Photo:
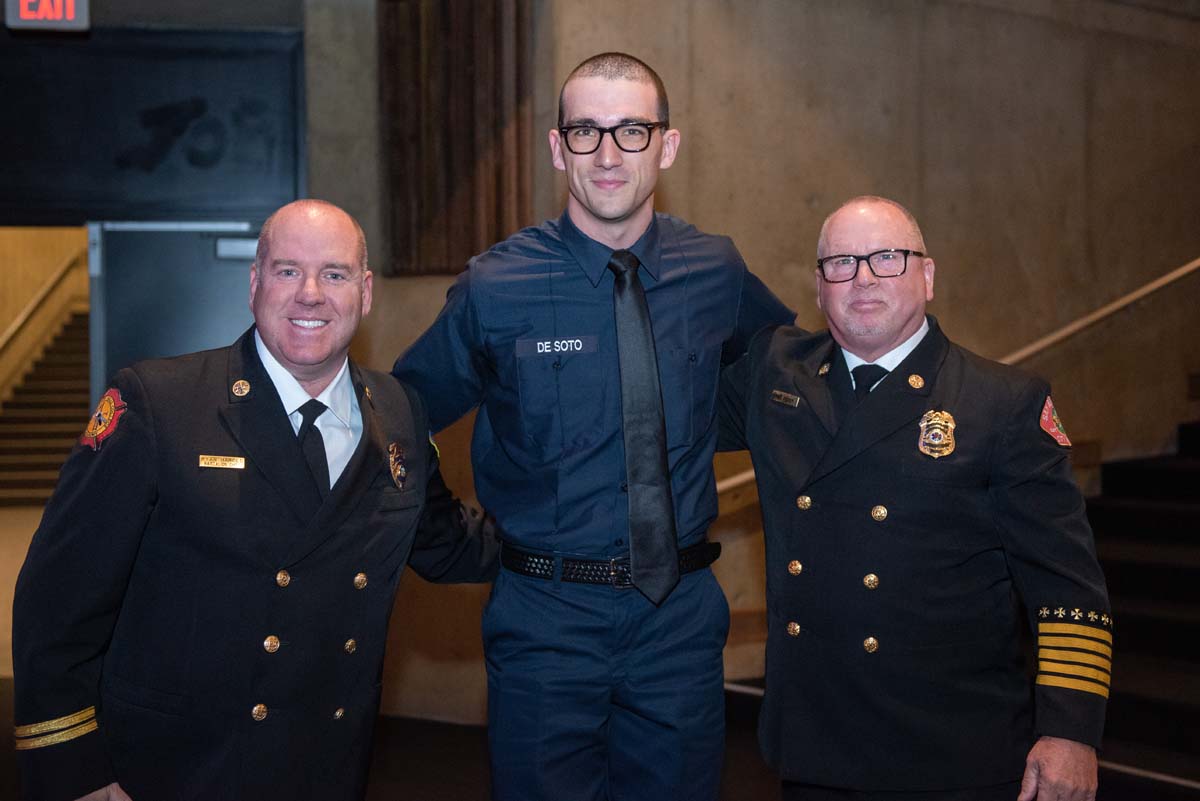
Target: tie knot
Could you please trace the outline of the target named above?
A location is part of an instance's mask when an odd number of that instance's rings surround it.
[[[629,273],[636,273],[640,266],[640,262],[636,255],[627,250],[618,250],[613,252],[607,267],[619,276]]]
[[[856,397],[860,399],[866,396],[874,385],[888,373],[886,369],[876,364],[864,364],[853,368],[852,373],[854,377]]]
[[[299,410],[303,418],[301,428],[305,429],[313,425],[314,421],[328,408],[322,403],[315,399],[311,399],[301,406]]]

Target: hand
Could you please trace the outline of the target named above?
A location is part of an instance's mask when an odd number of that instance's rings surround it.
[[[1095,749],[1091,746],[1071,740],[1056,737],[1042,736],[1028,753],[1018,801],[1095,801],[1098,782],[1098,769]]]
[[[132,801],[129,795],[124,792],[118,783],[114,782],[82,797],[77,801]]]

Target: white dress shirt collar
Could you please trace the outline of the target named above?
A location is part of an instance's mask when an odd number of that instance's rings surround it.
[[[924,318],[920,329],[902,343],[877,359],[872,363],[884,368],[890,373],[916,348],[930,329],[928,318]],[[847,367],[851,372],[851,383],[854,384],[853,369],[858,366],[869,363],[844,348],[843,354]]]

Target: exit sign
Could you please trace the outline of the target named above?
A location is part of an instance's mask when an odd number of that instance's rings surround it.
[[[33,29],[79,31],[89,29],[89,0],[5,0],[5,24],[12,29]]]

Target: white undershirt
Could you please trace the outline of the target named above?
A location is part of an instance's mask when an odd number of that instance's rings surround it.
[[[347,359],[334,379],[316,398],[328,408],[314,421],[324,441],[331,488],[346,467],[359,443],[363,430],[362,415],[349,373]],[[288,414],[294,433],[298,434],[303,417],[298,409],[312,398],[291,373],[274,358],[256,330],[254,335],[258,354]]]
[[[898,346],[872,362],[867,362],[844,348],[842,349],[847,368],[851,371],[850,375],[852,387],[854,386],[853,368],[865,364],[872,363],[884,368],[890,373],[916,348],[929,330],[928,318],[922,320],[922,326],[911,336]],[[886,376],[886,374],[871,387],[872,391]]]

